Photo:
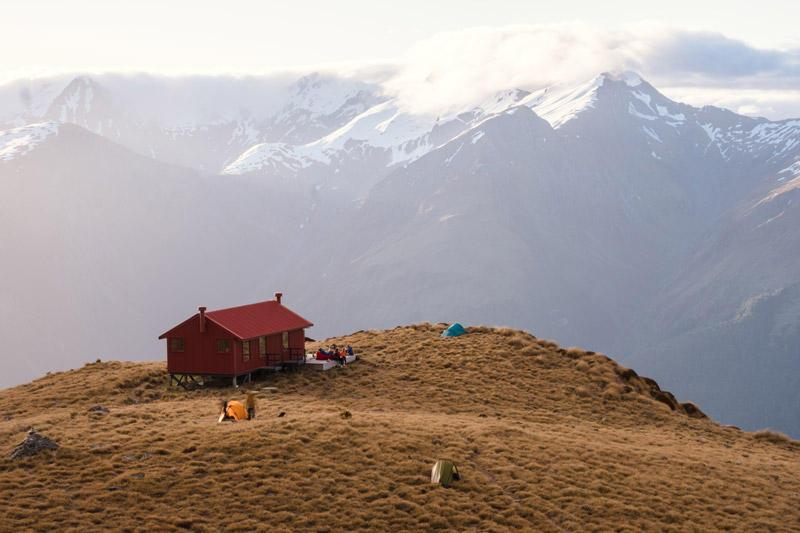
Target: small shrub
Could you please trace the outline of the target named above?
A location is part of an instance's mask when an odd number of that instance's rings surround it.
[[[556,350],[560,348],[558,344],[554,342],[547,340],[541,339],[537,339],[537,344],[541,347],[545,349]]]
[[[583,398],[589,397],[591,394],[587,388],[580,386],[575,389],[575,394],[580,397]]]
[[[701,411],[699,407],[695,404],[690,402],[680,403],[681,406],[688,415],[693,418],[708,418],[706,414]]]
[[[621,399],[624,391],[622,386],[615,384],[608,384],[608,386],[604,389],[603,394],[603,398],[606,400],[617,400]]]
[[[626,381],[630,381],[633,378],[639,376],[634,370],[620,366],[615,369],[618,374],[620,378]]]
[[[571,347],[567,349],[566,348],[565,354],[568,358],[573,359],[577,359],[585,355],[585,352],[579,348],[575,347]]]
[[[786,435],[782,433],[774,431],[768,428],[755,432],[753,436],[757,439],[766,441],[778,444],[787,443],[791,442],[791,439]]]
[[[543,352],[537,347],[531,346],[527,346],[521,351],[522,355],[526,356],[527,357],[532,357],[538,355]]]
[[[651,396],[657,401],[662,403],[668,406],[672,411],[676,410],[677,402],[674,396],[670,393],[666,391],[659,391],[661,390],[651,392]]]
[[[580,371],[585,372],[589,371],[591,367],[590,366],[586,361],[578,361],[575,366],[575,369]]]

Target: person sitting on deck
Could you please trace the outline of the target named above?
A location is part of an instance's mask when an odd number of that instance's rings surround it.
[[[333,344],[333,349],[334,353],[333,358],[336,362],[343,366],[344,365],[346,365],[346,354],[339,351],[335,344],[334,346]]]
[[[352,347],[353,346],[347,345],[345,349],[346,355],[349,356],[354,356],[354,351]]]
[[[326,360],[331,359],[334,355],[332,351],[327,351],[321,348],[319,348],[316,353],[316,356],[315,356],[317,360]]]

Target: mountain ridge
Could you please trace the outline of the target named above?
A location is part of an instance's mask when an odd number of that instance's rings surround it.
[[[729,408],[737,385],[753,371],[733,368],[736,378],[720,384],[720,330],[733,339],[754,326],[759,360],[775,361],[760,368],[759,383],[786,383],[792,354],[779,347],[794,343],[790,324],[796,279],[792,263],[797,245],[795,188],[800,156],[800,121],[755,119],[712,107],[697,108],[671,101],[634,73],[604,74],[583,82],[536,90],[510,89],[437,115],[413,115],[377,83],[321,75],[286,82],[256,106],[244,97],[237,107],[227,99],[193,112],[196,93],[161,121],[137,115],[135,104],[114,115],[126,153],[92,140],[56,157],[81,160],[81,169],[67,161],[42,162],[52,135],[23,156],[25,131],[3,130],[0,151],[15,159],[1,159],[0,180],[6,188],[35,187],[47,168],[102,206],[91,184],[97,172],[135,191],[132,205],[116,201],[117,213],[87,208],[87,201],[65,189],[61,206],[8,203],[4,239],[24,252],[23,228],[49,239],[29,213],[57,222],[51,211],[87,230],[69,235],[70,247],[88,252],[70,274],[86,281],[85,295],[95,293],[81,268],[107,281],[112,311],[124,315],[124,283],[139,286],[135,269],[104,257],[130,245],[99,229],[107,223],[96,215],[161,221],[137,232],[115,226],[149,262],[131,260],[148,274],[136,320],[128,322],[134,338],[145,339],[198,305],[236,306],[282,289],[302,316],[313,316],[321,335],[427,320],[451,319],[535,329],[567,345],[590,346],[650,372],[689,399],[701,398],[712,416],[753,430],[767,425],[758,412],[774,412],[775,399],[761,401],[757,390],[746,420]],[[38,260],[47,268],[40,283],[15,267],[2,289],[16,295],[20,287],[65,286],[75,281],[58,269],[58,255],[41,253]],[[140,180],[125,171],[130,152],[152,161],[151,172],[170,173],[166,168],[191,167],[165,189],[157,180]],[[763,315],[756,322],[731,322],[748,301],[780,293],[780,311]],[[79,298],[106,331],[116,328],[102,304]],[[156,350],[155,341],[142,340],[136,347],[121,345],[125,358],[141,359]],[[78,122],[87,102],[68,98],[79,85],[85,98],[90,80],[82,79],[58,101],[73,103]],[[217,173],[248,154],[254,157],[266,150],[246,173]],[[800,418],[791,414],[768,424],[795,436],[800,430]],[[65,358],[101,352],[86,333]],[[104,99],[117,109],[130,95],[103,89]],[[161,92],[169,106],[176,106],[179,93]],[[96,117],[85,124],[104,124],[104,135],[118,131]],[[148,311],[147,299],[164,303],[155,314]],[[709,387],[683,377],[703,374]],[[75,329],[86,329],[77,316],[67,319]],[[715,387],[726,392],[713,399],[705,392]],[[44,322],[64,320],[55,314],[42,316]],[[1,117],[22,128],[19,117]],[[149,240],[171,248],[147,248]],[[240,95],[251,94],[232,81]]]
[[[800,519],[794,501],[800,487],[800,444],[774,432],[747,433],[713,422],[689,404],[680,404],[654,382],[602,355],[559,345],[510,328],[468,327],[466,336],[440,338],[445,324],[422,323],[381,331],[364,331],[307,345],[309,350],[335,342],[355,346],[359,360],[329,372],[298,371],[258,376],[248,387],[257,393],[256,415],[252,421],[217,423],[220,400],[241,400],[246,390],[209,382],[196,391],[168,387],[165,362],[128,363],[97,361],[0,392],[4,418],[0,423],[0,448],[10,451],[33,427],[61,447],[24,459],[0,458],[0,495],[3,499],[6,524],[17,529],[58,526],[94,531],[122,528],[157,530],[280,529],[388,530],[455,529],[609,530],[757,528],[792,529]],[[445,488],[430,482],[431,467],[439,457],[455,461],[462,479]]]

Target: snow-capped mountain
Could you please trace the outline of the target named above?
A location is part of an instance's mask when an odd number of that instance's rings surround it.
[[[161,358],[155,336],[197,305],[236,305],[283,291],[291,308],[314,319],[316,337],[426,320],[521,327],[543,337],[608,353],[622,362],[647,370],[664,386],[700,402],[713,417],[751,429],[767,426],[800,436],[797,408],[774,408],[796,386],[796,310],[800,308],[800,283],[794,263],[800,244],[796,215],[800,177],[800,119],[773,122],[711,107],[697,108],[669,100],[636,74],[628,72],[543,88],[513,88],[434,114],[417,113],[378,82],[314,74],[275,87],[256,80],[193,80],[172,91],[170,83],[151,80],[77,77],[60,90],[29,88],[27,99],[0,119],[0,184],[7,189],[3,208],[4,256],[20,258],[3,272],[3,337],[31,338],[35,321],[19,321],[22,315],[63,323],[61,357]],[[144,340],[112,355],[99,353],[86,316],[110,346],[124,319],[126,336]],[[70,302],[80,313],[47,303],[49,298]]]
[[[270,141],[298,145],[316,141],[345,124],[386,99],[376,85],[354,80],[342,80],[315,73],[300,79],[290,87],[287,99],[280,111],[268,121],[266,138]]]
[[[118,141],[121,136],[119,129],[120,125],[114,109],[105,97],[104,92],[100,85],[90,78],[85,76],[78,76],[52,101],[43,117],[55,122],[76,124],[99,135],[103,135],[105,128],[107,137],[115,137]]]
[[[589,83],[543,90],[534,94],[516,89],[496,94],[460,113],[449,112],[443,116],[416,115],[405,110],[397,99],[388,99],[358,113],[336,130],[303,144],[265,143],[253,146],[223,170],[222,174],[238,174],[281,168],[296,175],[315,163],[339,166],[343,161],[352,160],[360,162],[364,159],[376,155],[382,158],[383,167],[389,169],[415,160],[486,119],[521,104],[545,112],[541,115],[556,128],[584,109],[593,105],[594,90],[605,79],[601,76]],[[283,121],[286,114],[281,114],[278,120]],[[304,118],[307,113],[299,113]]]
[[[46,123],[33,124],[10,129],[4,131],[0,131],[0,161],[7,162],[25,155],[34,149],[51,135],[58,134],[59,124],[52,122],[44,122]]]
[[[104,76],[110,88],[86,75],[76,76],[44,106],[41,95],[52,94],[52,82],[18,88],[18,93],[39,95],[34,103],[30,96],[23,108],[11,106],[9,116],[0,116],[0,125],[19,126],[35,122],[53,121],[78,125],[149,157],[193,168],[208,174],[217,174],[254,145],[265,142],[291,143],[297,145],[319,140],[384,99],[378,86],[355,80],[344,80],[316,73],[301,78],[281,91],[274,101],[258,101],[259,85],[255,79],[249,92],[239,87],[248,80],[231,79],[227,84],[216,78],[199,78],[192,87],[178,87],[192,93],[184,102],[168,80],[142,80]],[[248,99],[247,103],[231,109],[228,94]],[[276,91],[264,89],[266,96]],[[212,97],[219,93],[220,102]]]

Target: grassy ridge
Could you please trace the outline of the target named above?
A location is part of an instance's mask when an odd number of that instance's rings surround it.
[[[276,387],[260,393],[255,421],[217,424],[219,399],[244,399],[244,389],[216,388],[188,392],[167,387],[165,363],[94,363],[0,392],[1,414],[14,417],[0,423],[0,450],[8,454],[31,426],[60,444],[62,448],[23,460],[0,459],[0,525],[11,530],[231,531],[450,530],[627,531],[800,530],[800,444],[773,433],[750,434],[715,424],[690,404],[680,404],[649,381],[600,354],[563,348],[520,331],[479,327],[458,338],[438,338],[443,326],[422,324],[385,331],[367,331],[324,342],[352,343],[362,360],[324,374],[306,371],[269,376],[252,387]],[[429,483],[430,469],[437,458],[453,458],[464,478],[447,489]],[[97,403],[110,409],[108,414],[86,412]]]

